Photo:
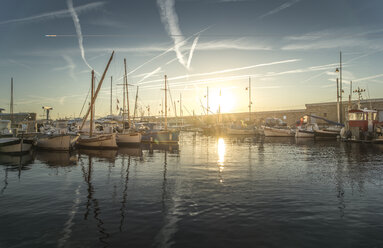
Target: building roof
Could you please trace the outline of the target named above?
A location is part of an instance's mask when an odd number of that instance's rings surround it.
[[[306,108],[309,106],[327,106],[337,104],[337,102],[324,102],[320,103],[313,103],[305,104]],[[360,100],[361,104],[366,103],[374,102],[374,103],[378,102],[383,103],[383,98],[374,98],[376,99]],[[358,100],[352,100],[353,105],[354,104],[358,102]],[[347,101],[343,101],[343,104],[347,104],[348,103],[348,99]]]

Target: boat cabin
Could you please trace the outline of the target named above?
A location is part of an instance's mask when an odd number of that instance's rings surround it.
[[[359,128],[360,131],[367,132],[373,132],[374,128],[374,126],[378,123],[377,114],[378,113],[376,110],[372,110],[362,109],[364,110],[358,109],[353,109],[355,110],[350,110],[348,114],[348,121],[350,129],[355,128]]]

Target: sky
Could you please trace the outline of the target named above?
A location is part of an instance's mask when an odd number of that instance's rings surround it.
[[[222,112],[243,112],[248,110],[248,93],[246,89],[251,79],[252,111],[303,109],[306,103],[336,101],[336,78],[340,76],[335,71],[339,64],[340,51],[342,50],[344,99],[348,99],[350,80],[354,88],[359,87],[366,89],[363,98],[381,98],[383,90],[383,72],[381,68],[383,45],[383,2],[379,0],[190,0],[108,0],[100,1],[78,0],[2,0],[0,12],[0,107],[9,112],[11,76],[14,81],[14,112],[35,112],[40,117],[43,113],[42,106],[53,107],[52,117],[56,118],[77,117],[84,114],[83,106],[87,107],[92,68],[96,71],[96,83],[100,80],[112,51],[115,53],[96,102],[96,116],[110,115],[110,93],[112,76],[112,104],[113,114],[117,114],[117,106],[122,107],[122,86],[124,71],[123,58],[127,60],[130,105],[133,109],[137,86],[139,86],[137,111],[158,115],[164,98],[164,75],[167,75],[170,90],[169,103],[176,103],[178,112],[182,95],[183,115],[204,114],[208,87],[211,112],[216,113],[220,104]],[[174,115],[174,107],[170,106],[170,115]]]

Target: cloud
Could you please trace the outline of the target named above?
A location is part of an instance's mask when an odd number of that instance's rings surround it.
[[[163,23],[168,34],[173,41],[174,45],[174,50],[178,59],[178,60],[182,65],[186,67],[186,62],[183,55],[181,51],[181,47],[185,44],[185,41],[183,36],[179,27],[178,18],[177,14],[175,10],[175,1],[173,0],[157,0],[157,3],[160,10],[161,18],[162,23]]]
[[[292,0],[288,2],[287,2],[272,10],[260,16],[259,19],[262,19],[266,17],[277,13],[281,11],[294,5],[300,1],[301,0]]]
[[[73,20],[75,27],[78,39],[79,47],[81,52],[81,56],[85,64],[92,70],[94,69],[88,64],[88,63],[85,57],[85,52],[83,46],[83,40],[81,28],[78,16],[76,13],[75,9],[73,8],[73,4],[72,0],[67,0],[67,4],[68,8]]]
[[[4,21],[0,21],[0,25],[18,23],[48,20],[58,18],[70,17],[70,11],[68,10],[58,10],[60,11],[55,11],[32,16],[23,18],[13,19]],[[98,8],[104,5],[106,3],[104,2],[93,2],[95,3],[91,3],[76,7],[74,10],[79,13]]]

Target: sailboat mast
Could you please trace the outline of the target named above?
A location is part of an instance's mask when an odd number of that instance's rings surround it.
[[[249,76],[249,122],[251,122],[251,107],[252,103],[251,98],[251,79]]]
[[[167,75],[165,75],[165,130],[167,130]]]
[[[183,118],[182,103],[182,95],[180,92],[180,113],[181,123],[183,126]]]
[[[134,112],[133,117],[133,121],[135,119],[136,115],[137,108],[138,96],[139,86],[137,86],[136,94],[135,103]]]
[[[112,91],[112,84],[113,78],[111,75],[110,93],[110,115],[112,115],[113,114],[112,109],[112,94],[113,96]]]
[[[126,91],[125,88],[126,87],[125,82],[125,76],[124,74],[123,90],[123,129],[125,129],[125,125],[126,115],[125,117],[126,110],[126,106],[125,91]]]
[[[207,115],[209,115],[209,89],[207,85]]]
[[[13,76],[11,79],[11,96],[10,105],[11,123],[13,124],[14,117],[13,104]]]
[[[343,110],[342,103],[342,92],[343,94],[342,85],[342,53],[340,50],[340,84],[339,88],[340,104],[340,123],[343,123],[343,119],[342,108]]]
[[[90,114],[90,127],[89,136],[91,137],[93,133],[93,127],[94,111],[94,70],[92,70],[91,75],[91,104],[90,109],[91,107]]]
[[[126,59],[124,58],[125,80],[126,97],[127,105],[127,111],[128,117],[129,129],[131,126],[130,115],[129,98],[128,89],[127,72]]]
[[[102,76],[98,84],[97,88],[93,97],[91,98],[94,98],[94,102],[95,101],[101,88],[102,84],[109,67],[114,55],[114,51],[113,51],[109,60]],[[90,112],[90,108],[88,108],[87,112],[84,117],[80,129],[81,131],[83,127],[87,118],[88,118]]]

